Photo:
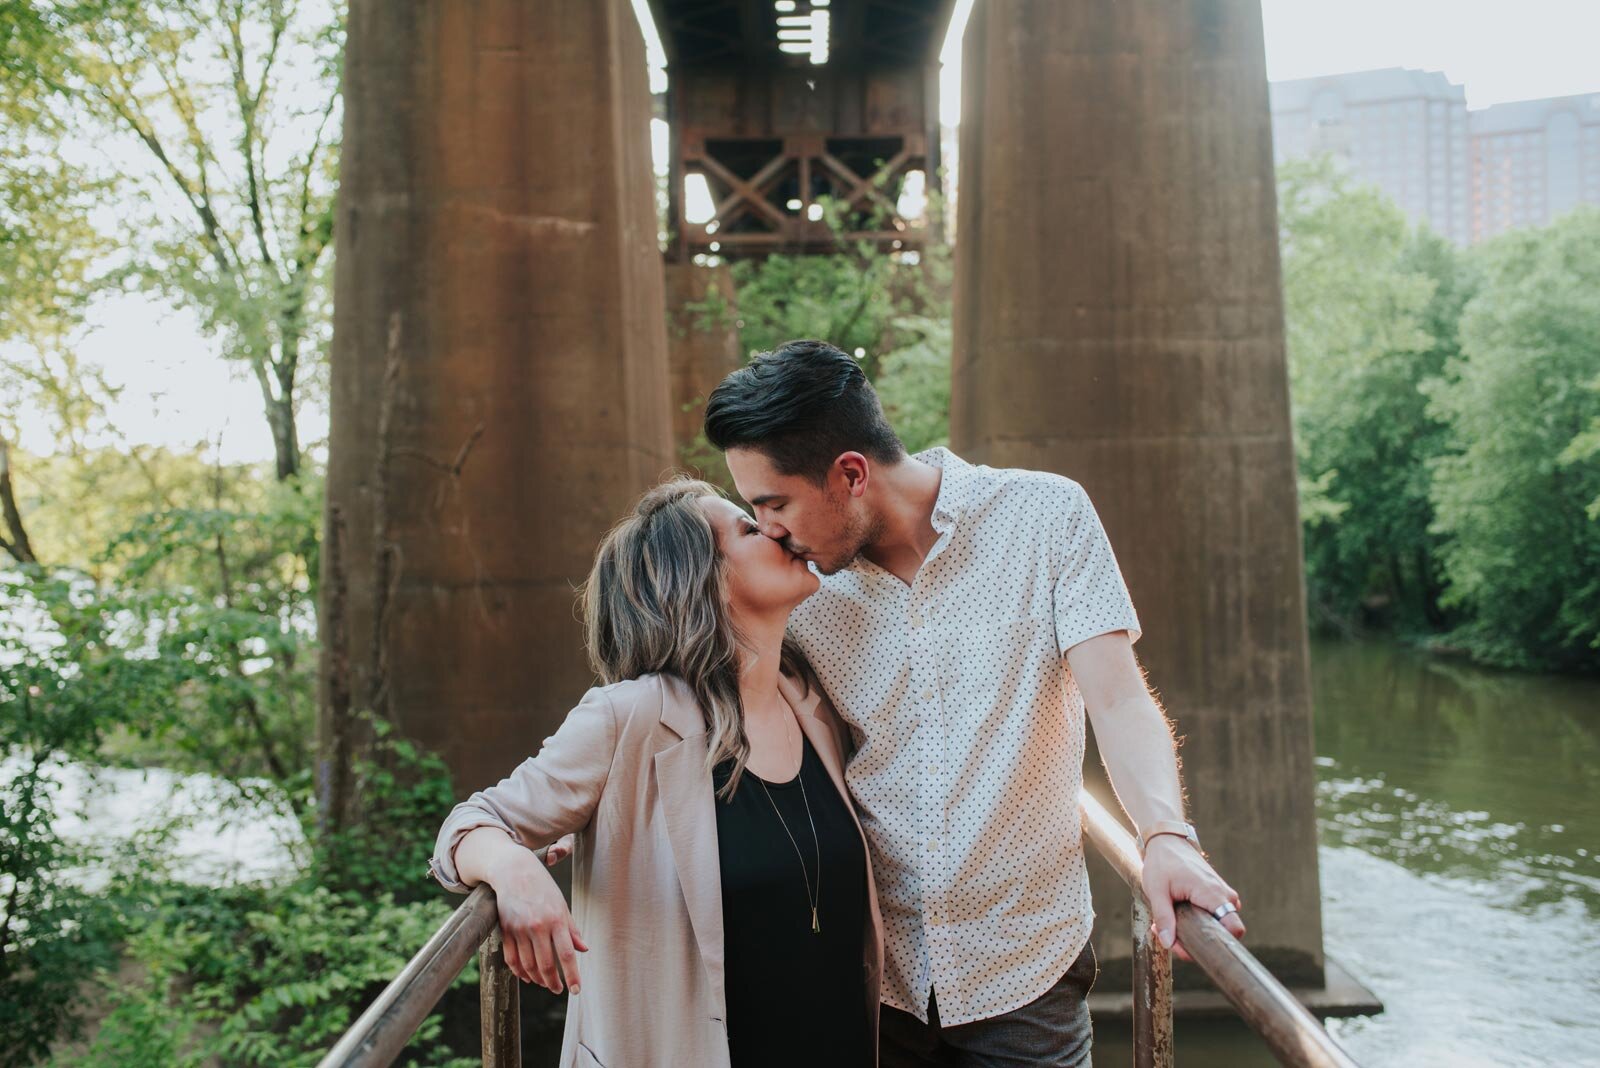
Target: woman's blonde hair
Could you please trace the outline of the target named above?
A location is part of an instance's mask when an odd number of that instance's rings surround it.
[[[699,503],[701,498],[722,496],[716,487],[703,481],[680,476],[646,492],[633,509],[602,541],[582,593],[587,650],[593,670],[608,684],[655,672],[675,674],[687,684],[699,703],[709,732],[707,771],[726,758],[733,761],[733,772],[719,794],[726,800],[736,788],[750,756],[740,693],[740,661],[744,643],[729,614],[726,564],[710,521]],[[782,668],[806,681],[810,671],[797,647],[787,638],[782,651]]]

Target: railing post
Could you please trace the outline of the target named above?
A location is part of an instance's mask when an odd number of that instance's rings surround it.
[[[1152,918],[1149,907],[1137,891],[1132,897],[1133,979],[1133,1043],[1135,1068],[1174,1068],[1171,957],[1170,953],[1151,933]]]
[[[518,979],[506,964],[500,927],[496,924],[480,945],[478,956],[480,975],[480,1017],[484,1068],[521,1068],[519,997]]]

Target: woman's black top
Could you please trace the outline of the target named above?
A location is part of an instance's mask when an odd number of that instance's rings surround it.
[[[854,1068],[873,1064],[863,962],[868,909],[865,853],[855,822],[819,757],[804,737],[800,775],[786,783],[764,782],[746,768],[733,797],[716,801],[726,964],[727,1027],[733,1068],[794,1065]],[[713,770],[715,789],[725,785],[733,765],[727,760]],[[814,932],[806,876],[818,901],[819,932]]]

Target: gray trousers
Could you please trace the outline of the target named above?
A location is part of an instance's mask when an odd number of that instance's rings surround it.
[[[934,995],[930,994],[927,1025],[911,1014],[883,1005],[880,1022],[880,1068],[1021,1068],[1026,1065],[1053,1068],[1090,1068],[1092,1031],[1086,999],[1099,970],[1092,948],[1088,944],[1058,982],[1034,1001],[998,1016],[950,1027],[939,1025]]]

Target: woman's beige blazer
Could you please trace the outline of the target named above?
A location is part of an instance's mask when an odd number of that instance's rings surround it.
[[[712,781],[706,770],[707,731],[701,711],[684,681],[671,674],[654,674],[588,691],[536,757],[527,758],[506,778],[458,803],[442,825],[429,863],[436,879],[450,891],[467,893],[454,864],[454,851],[465,832],[482,825],[499,827],[529,849],[545,846],[574,831],[571,911],[589,950],[580,956],[581,993],[569,996],[560,1068],[712,1068],[729,1065],[725,1002],[724,947],[718,845]],[[842,772],[848,745],[844,725],[821,691],[784,676],[779,687],[855,818]],[[863,975],[874,1050],[877,1042],[883,933],[868,851],[868,928],[864,933]],[[774,976],[774,996],[784,996],[781,976]]]

